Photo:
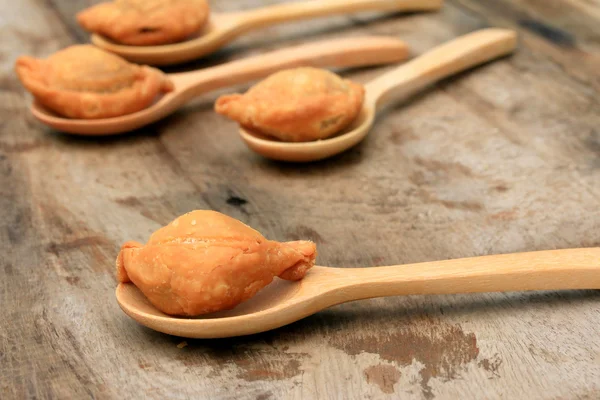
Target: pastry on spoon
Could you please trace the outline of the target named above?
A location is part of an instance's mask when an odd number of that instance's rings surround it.
[[[316,245],[308,240],[283,243],[267,240],[258,232],[237,220],[214,211],[198,210],[179,217],[153,234],[146,245],[135,242],[125,242],[116,260],[118,280],[122,283],[133,282],[155,307],[166,314],[184,316],[194,316],[229,309],[250,298],[271,282],[275,276],[288,280],[300,280],[314,264],[316,255]]]
[[[341,131],[355,119],[361,110],[364,99],[364,89],[362,85],[352,82],[326,70],[308,67],[280,71],[259,82],[244,94],[236,94],[221,96],[215,104],[216,112],[238,122],[244,127],[286,142],[305,142],[328,138]]]
[[[101,3],[77,13],[77,21],[86,30],[109,38],[118,43],[141,46],[167,44],[182,41],[201,29],[209,18],[209,7],[206,0],[117,0],[110,2]]]
[[[75,45],[60,51],[44,60],[26,56],[19,57],[16,62],[15,69],[22,83],[42,105],[62,116],[71,118],[90,119],[116,117],[142,110],[151,104],[157,95],[173,90],[173,85],[161,71],[147,66],[139,66],[128,62],[121,58],[90,45]]]

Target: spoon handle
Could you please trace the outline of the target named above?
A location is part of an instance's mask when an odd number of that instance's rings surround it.
[[[190,72],[172,74],[168,75],[174,83],[178,91],[182,91],[180,100],[181,104],[197,96],[210,91],[252,81],[266,76],[282,69],[304,66],[323,67],[352,67],[392,63],[404,60],[408,57],[408,49],[405,43],[395,38],[373,36],[336,39],[301,45],[258,55],[201,70]]]
[[[437,81],[494,59],[511,53],[515,49],[517,42],[517,37],[514,31],[504,29],[491,28],[481,30],[465,35],[439,46],[366,84],[368,96],[367,101],[374,106],[382,106],[395,98],[407,96]]]
[[[348,301],[377,297],[405,295],[442,294],[543,290],[600,289],[600,248],[581,248],[486,256],[397,266],[366,268],[340,269],[326,268],[332,272],[329,279],[334,293],[342,293],[341,301]]]
[[[237,13],[238,24],[243,26],[245,31],[279,23],[284,22],[338,14],[346,14],[364,11],[424,11],[437,10],[442,6],[443,0],[329,0],[325,1],[321,0],[313,0],[286,4],[274,5]]]

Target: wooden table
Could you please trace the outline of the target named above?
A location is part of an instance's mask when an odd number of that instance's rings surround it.
[[[461,34],[487,26],[512,27],[521,34],[518,54],[452,79],[386,112],[363,144],[334,159],[304,166],[270,162],[250,152],[237,136],[235,124],[211,112],[217,92],[203,97],[169,119],[128,135],[90,139],[60,134],[42,126],[26,111],[30,100],[11,70],[18,54],[42,56],[88,38],[74,23],[74,14],[93,1],[5,1],[0,18],[0,125],[0,395],[1,399],[164,398],[258,399],[361,398],[454,399],[600,399],[600,292],[586,291],[437,296],[377,299],[338,306],[286,327],[260,335],[224,340],[187,340],[152,332],[123,315],[115,300],[114,258],[125,240],[145,241],[153,231],[191,209],[214,209],[240,219],[274,240],[313,239],[319,246],[318,264],[341,267],[386,265],[501,253],[600,245],[600,79],[600,2],[589,0],[449,0],[441,13],[387,16],[336,17],[275,27],[237,41],[227,50],[193,66],[197,67],[320,38],[382,33],[405,39],[415,55]],[[231,10],[275,1],[212,1],[216,10]],[[346,75],[362,83],[389,68],[350,71]]]

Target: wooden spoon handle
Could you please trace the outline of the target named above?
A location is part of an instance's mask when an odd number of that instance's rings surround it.
[[[332,292],[342,292],[345,298],[340,300],[346,301],[377,297],[401,295],[441,294],[543,290],[588,289],[600,289],[600,248],[582,248],[487,256],[398,266],[350,269],[335,269],[335,278],[327,279],[338,289]]]
[[[182,91],[182,103],[204,93],[221,88],[249,82],[266,76],[282,69],[302,66],[325,67],[351,67],[384,64],[398,62],[404,60],[408,57],[408,49],[405,43],[397,39],[377,36],[337,39],[306,44],[263,54],[196,71],[169,75],[178,90]]]
[[[366,85],[368,96],[367,100],[373,106],[381,106],[393,99],[409,95],[429,85],[434,82],[494,59],[511,53],[516,47],[517,37],[514,31],[502,29],[491,28],[477,31],[460,37],[442,45],[373,80]]]
[[[443,0],[329,0],[325,1],[321,0],[313,0],[286,4],[274,5],[242,12],[237,15],[239,25],[243,25],[245,31],[283,22],[339,14],[346,14],[364,11],[422,11],[437,10],[442,6]]]

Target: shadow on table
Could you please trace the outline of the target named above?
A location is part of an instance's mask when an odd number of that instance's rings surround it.
[[[98,146],[125,146],[134,144],[152,138],[158,138],[165,127],[177,120],[179,113],[185,113],[186,111],[182,110],[168,116],[154,123],[148,125],[136,130],[119,134],[104,135],[83,135],[71,134],[57,131],[47,127],[48,134],[53,136],[56,141],[64,145],[75,147],[81,147],[93,145]]]
[[[185,340],[189,347],[188,352],[199,352],[218,358],[245,351],[249,348],[267,345],[285,348],[289,345],[311,339],[313,343],[334,334],[354,336],[360,332],[377,330],[377,326],[386,331],[403,328],[411,324],[417,323],[425,318],[433,324],[443,323],[442,318],[484,314],[488,317],[495,315],[518,314],[526,311],[555,308],[576,302],[597,302],[600,298],[600,290],[575,290],[569,291],[525,292],[518,295],[498,293],[491,295],[417,296],[410,296],[411,303],[408,307],[397,301],[389,301],[393,298],[358,302],[354,302],[324,310],[318,313],[283,327],[262,333],[240,337],[221,339],[186,339],[163,334],[144,328],[144,332],[157,343],[163,342],[167,344],[178,343]]]
[[[161,67],[162,70],[168,73],[184,72],[213,67],[237,59],[236,55],[245,52],[252,51],[258,54],[272,51],[287,46],[295,46],[305,42],[310,42],[315,40],[324,41],[346,34],[351,30],[362,27],[368,27],[372,28],[373,24],[382,23],[395,20],[400,17],[408,17],[422,13],[416,12],[376,13],[369,16],[348,16],[348,23],[336,25],[327,24],[323,28],[306,30],[298,29],[278,35],[251,34],[251,39],[240,43],[239,39],[235,40],[219,51],[199,59],[182,64],[170,66]],[[381,35],[396,36],[396,33],[379,32],[375,31],[358,34],[362,35]]]

